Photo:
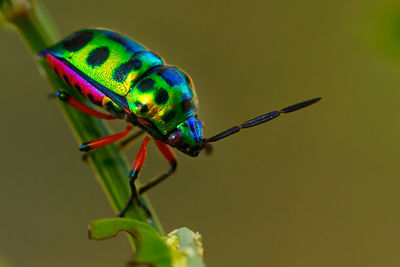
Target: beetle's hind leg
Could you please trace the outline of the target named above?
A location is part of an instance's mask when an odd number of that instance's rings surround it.
[[[90,116],[91,116],[102,119],[109,120],[117,119],[117,118],[110,114],[106,114],[95,110],[88,106],[82,103],[74,97],[63,91],[58,91],[54,94],[49,94],[49,97],[52,98],[56,97],[60,100],[74,108]]]

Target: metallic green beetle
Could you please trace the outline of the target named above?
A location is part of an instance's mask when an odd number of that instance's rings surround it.
[[[42,51],[39,55],[44,56],[48,64],[61,79],[93,103],[106,109],[110,114],[101,113],[83,104],[65,92],[59,91],[57,95],[59,99],[79,110],[92,116],[104,119],[125,119],[128,123],[127,129],[119,133],[87,142],[80,146],[80,151],[87,151],[107,145],[125,137],[135,125],[148,134],[141,146],[130,173],[130,184],[132,191],[131,197],[125,208],[120,212],[122,217],[133,201],[143,207],[150,218],[150,211],[139,201],[139,195],[143,193],[166,178],[177,169],[176,157],[170,147],[174,147],[186,154],[192,156],[197,156],[202,149],[209,147],[208,143],[216,141],[238,132],[241,128],[249,128],[268,121],[284,113],[292,112],[317,102],[321,98],[316,98],[293,105],[280,110],[267,113],[228,129],[210,138],[203,138],[203,123],[197,118],[198,106],[198,101],[191,78],[182,70],[174,66],[166,65],[162,58],[131,39],[113,31],[102,29],[92,29],[75,32],[53,46]],[[135,185],[136,180],[145,160],[149,135],[153,138],[159,150],[169,162],[171,166],[169,170],[143,186],[138,191]]]

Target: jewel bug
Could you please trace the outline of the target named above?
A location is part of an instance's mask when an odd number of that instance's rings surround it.
[[[59,91],[55,94],[60,100],[86,114],[105,120],[122,119],[127,121],[127,127],[121,132],[83,143],[78,149],[86,152],[110,144],[126,137],[134,126],[140,128],[140,133],[133,136],[137,137],[142,133],[146,133],[129,175],[129,182],[131,190],[129,201],[118,216],[123,216],[132,203],[135,202],[142,207],[150,218],[150,211],[139,201],[139,196],[171,175],[177,169],[177,159],[171,148],[175,148],[187,155],[194,157],[198,156],[200,151],[210,149],[209,144],[220,140],[238,132],[242,129],[253,127],[271,120],[284,113],[290,113],[315,103],[322,98],[318,97],[258,116],[243,123],[232,127],[209,138],[203,138],[203,123],[198,117],[198,102],[193,83],[189,75],[179,68],[171,65],[166,65],[161,57],[138,43],[116,32],[104,29],[87,29],[73,33],[58,43],[40,52],[39,55],[44,57],[47,63],[62,80],[92,103],[105,109],[108,113],[100,112],[84,104],[65,92]],[[146,158],[148,141],[154,140],[158,149],[170,164],[170,169],[137,189],[135,184]],[[127,138],[131,140],[136,138]]]

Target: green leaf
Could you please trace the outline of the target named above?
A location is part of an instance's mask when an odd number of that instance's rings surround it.
[[[151,264],[156,267],[168,267],[172,266],[172,251],[167,245],[164,240],[154,228],[147,224],[134,219],[122,218],[114,218],[110,219],[103,219],[92,222],[89,226],[89,238],[93,240],[101,240],[115,237],[121,230],[130,233],[134,238],[136,246],[136,253],[134,259],[134,261],[138,263]]]
[[[142,264],[150,264],[155,267],[204,267],[205,265],[202,258],[203,254],[203,249],[201,239],[201,235],[192,231],[185,227],[173,231],[166,237],[161,237],[159,233],[152,227],[145,223],[132,219],[124,218],[100,219],[89,224],[89,238],[93,240],[102,240],[114,237],[121,231],[127,232],[133,236],[136,247],[136,253],[134,257],[134,262]]]

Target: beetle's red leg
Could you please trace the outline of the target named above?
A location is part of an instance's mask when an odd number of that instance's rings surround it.
[[[121,139],[127,135],[129,133],[133,126],[129,124],[128,124],[126,128],[121,132],[107,136],[103,137],[87,142],[84,143],[79,146],[79,150],[81,151],[85,151],[85,152],[98,148],[108,145],[116,141]]]
[[[176,157],[170,146],[158,140],[155,140],[158,149],[167,160],[168,161],[170,165],[170,169],[163,173],[158,177],[154,179],[151,180],[139,188],[139,195],[147,191],[158,184],[163,181],[167,178],[173,173],[174,173],[177,167],[177,164]]]
[[[139,131],[136,132],[122,140],[118,143],[118,147],[122,150],[125,149],[132,144],[136,140],[146,132],[140,128]],[[82,160],[85,162],[87,162],[88,157],[91,153],[90,151],[85,153],[82,156]]]
[[[123,217],[126,212],[129,208],[134,200],[137,201],[138,205],[142,207],[146,213],[149,218],[151,217],[151,213],[150,212],[147,208],[139,199],[139,195],[136,187],[135,182],[139,174],[139,173],[143,166],[147,155],[147,146],[150,139],[149,136],[146,136],[142,143],[138,153],[136,157],[129,175],[129,182],[131,190],[131,194],[129,199],[124,209],[120,212],[119,217]]]
[[[94,117],[107,120],[112,120],[117,118],[115,117],[110,114],[106,114],[95,110],[82,103],[67,93],[63,91],[57,91],[56,93],[56,97],[60,100],[71,106],[76,109],[84,113]]]

